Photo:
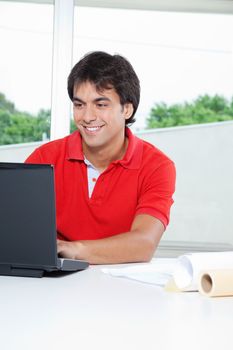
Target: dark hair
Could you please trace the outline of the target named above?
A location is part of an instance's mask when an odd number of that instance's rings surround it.
[[[140,82],[131,64],[123,57],[119,55],[111,55],[107,53],[99,51],[93,52],[86,55],[74,66],[69,75],[68,80],[68,93],[71,100],[73,101],[73,95],[74,87],[86,81],[92,82],[96,86],[97,92],[106,89],[114,88],[119,96],[121,105],[123,106],[127,103],[132,103],[134,112],[131,117],[126,120],[126,124],[131,124],[135,122],[134,116],[138,107],[140,96]]]

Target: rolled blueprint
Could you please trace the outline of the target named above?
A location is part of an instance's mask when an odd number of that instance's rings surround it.
[[[233,268],[231,269],[222,269],[203,271],[199,276],[198,285],[198,291],[204,295],[211,297],[224,296],[233,296]]]
[[[192,253],[183,255],[178,258],[174,272],[173,277],[175,283],[179,290],[186,291],[198,291],[198,281],[199,275],[201,271],[206,271],[216,269],[233,269],[233,251],[229,251],[227,252],[212,252]]]

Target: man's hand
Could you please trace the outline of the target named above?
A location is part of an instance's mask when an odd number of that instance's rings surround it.
[[[146,262],[151,259],[156,248],[164,231],[164,226],[159,220],[151,216],[144,214],[137,215],[132,225],[131,230],[132,231],[96,240],[86,240],[69,242],[57,239],[58,251],[61,257],[85,260],[92,264],[126,263],[129,262]]]
[[[74,241],[70,242],[57,239],[57,251],[60,256],[64,258],[73,259],[81,259],[81,255],[82,243],[78,241]]]

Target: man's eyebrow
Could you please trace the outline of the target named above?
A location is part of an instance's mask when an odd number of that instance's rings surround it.
[[[111,101],[109,98],[105,97],[100,97],[93,100],[96,102],[107,101]]]
[[[94,102],[108,101],[112,101],[107,97],[99,97],[95,99],[94,98]],[[75,102],[79,102],[85,104],[85,103],[81,98],[77,97],[73,97],[72,101]]]
[[[73,97],[72,101],[74,102],[78,102],[85,103],[83,100],[77,97]]]

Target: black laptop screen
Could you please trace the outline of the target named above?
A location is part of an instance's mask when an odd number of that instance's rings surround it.
[[[40,266],[53,266],[57,265],[56,232],[53,169],[50,165],[19,164],[7,163],[0,163],[0,264],[10,264],[14,266],[20,265],[33,267]]]

